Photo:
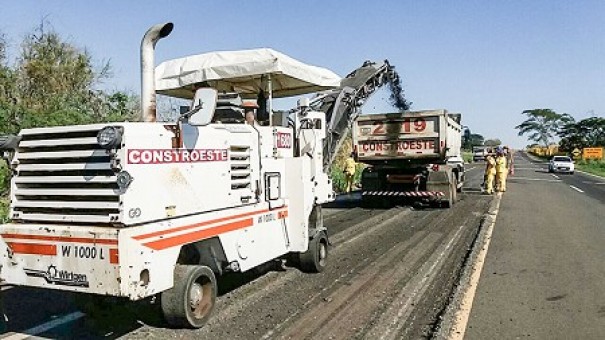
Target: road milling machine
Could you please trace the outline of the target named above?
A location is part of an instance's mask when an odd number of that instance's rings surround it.
[[[8,284],[69,291],[99,304],[108,297],[136,300],[157,296],[166,320],[171,326],[197,328],[203,326],[212,313],[217,293],[217,277],[229,272],[242,273],[276,259],[291,258],[304,272],[320,272],[325,268],[329,245],[328,234],[323,224],[321,205],[335,198],[327,172],[339,145],[366,98],[382,85],[399,80],[389,63],[367,63],[343,79],[327,69],[307,65],[270,49],[207,53],[168,61],[155,66],[154,49],[158,40],[169,35],[173,28],[172,22],[154,26],[147,31],[141,43],[142,113],[141,122],[131,122],[24,129],[16,136],[0,136],[0,148],[12,172],[10,192],[10,222],[0,226],[0,281]],[[156,122],[156,93],[188,100],[190,104],[175,122]],[[312,94],[316,97],[300,99],[297,108],[281,112],[272,110],[272,99]],[[258,99],[258,124],[245,124],[241,101],[246,99]]]

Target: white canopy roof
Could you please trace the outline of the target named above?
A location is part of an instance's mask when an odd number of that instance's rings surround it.
[[[189,99],[193,97],[195,84],[205,82],[210,86],[220,91],[237,92],[245,98],[255,98],[262,89],[268,90],[260,80],[263,75],[271,75],[273,97],[277,98],[305,94],[334,88],[340,85],[341,78],[330,70],[324,68],[308,65],[269,48],[234,51],[214,52],[197,55],[166,61],[157,66],[155,79],[156,92],[175,97]]]

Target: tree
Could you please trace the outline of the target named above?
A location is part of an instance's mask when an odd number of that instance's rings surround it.
[[[485,138],[480,134],[471,134],[469,139],[471,147],[476,146],[480,146],[484,144]]]
[[[528,134],[528,139],[542,144],[547,147],[550,143],[550,142],[559,132],[561,125],[573,121],[572,117],[566,114],[559,114],[550,109],[534,109],[523,111],[523,114],[527,115],[529,119],[527,119],[516,127],[519,131],[518,135],[521,136]]]
[[[592,117],[576,122],[569,122],[561,128],[558,135],[561,137],[560,145],[560,149],[564,151],[571,151],[576,148],[592,147],[599,146],[605,146],[605,118],[599,117]]]
[[[19,89],[23,105],[30,107],[38,107],[43,110],[50,110],[60,108],[66,103],[72,105],[89,104],[94,101],[95,94],[91,92],[93,86],[98,84],[102,79],[108,78],[110,69],[109,63],[105,63],[97,70],[92,63],[92,58],[88,51],[80,49],[62,39],[57,32],[51,29],[47,29],[45,23],[41,23],[31,34],[27,35],[21,45],[21,52],[17,66],[20,74],[19,81]]]
[[[475,146],[482,146],[484,143],[484,138],[482,135],[474,133],[470,133],[467,138],[464,139],[463,142],[462,148],[465,150],[471,150]]]
[[[500,139],[494,138],[496,139],[491,139],[485,140],[484,144],[485,146],[489,146],[493,147],[501,145],[502,143]]]
[[[108,61],[97,66],[92,62],[92,57],[86,49],[81,49],[66,41],[45,22],[24,38],[16,64],[12,67],[5,64],[5,40],[0,33],[0,133],[17,133],[20,129],[31,127],[82,124],[100,122],[133,120],[139,110],[136,97],[123,92],[107,93],[96,88],[102,81],[110,77],[110,66]]]

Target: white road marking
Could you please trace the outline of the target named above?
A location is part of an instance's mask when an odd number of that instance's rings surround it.
[[[582,181],[582,183],[592,185],[605,185],[605,182],[601,182],[587,181]]]
[[[15,286],[7,285],[3,285],[0,287],[0,291],[6,291],[11,289]]]
[[[4,340],[22,340],[48,331],[52,329],[67,323],[72,322],[81,318],[85,316],[85,314],[78,311],[62,316],[50,321],[31,328],[26,330],[21,333],[13,333],[13,334],[0,339]]]
[[[521,177],[515,176],[513,176],[508,179],[510,180],[514,180],[512,179],[518,180],[516,179],[525,180],[536,181],[555,182],[561,182],[561,180],[559,179],[549,179],[535,178]]]
[[[496,221],[502,196],[502,193],[499,193],[494,211],[489,214],[493,216],[486,232],[483,246],[478,253],[476,262],[473,264],[471,277],[466,290],[463,294],[459,310],[456,313],[455,320],[455,324],[451,331],[449,339],[452,340],[463,340],[475,295],[478,284],[490,243],[493,231]]]
[[[560,179],[559,176],[555,175],[556,174],[551,174],[554,178],[559,179]]]
[[[584,193],[584,191],[580,189],[579,188],[572,185],[569,185],[571,188],[581,193]]]

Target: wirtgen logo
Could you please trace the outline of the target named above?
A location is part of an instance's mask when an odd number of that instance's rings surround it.
[[[26,275],[33,277],[37,277],[45,279],[49,284],[63,285],[70,286],[89,287],[89,282],[85,274],[80,274],[65,270],[58,270],[54,265],[50,265],[46,271],[30,269],[24,269]]]

